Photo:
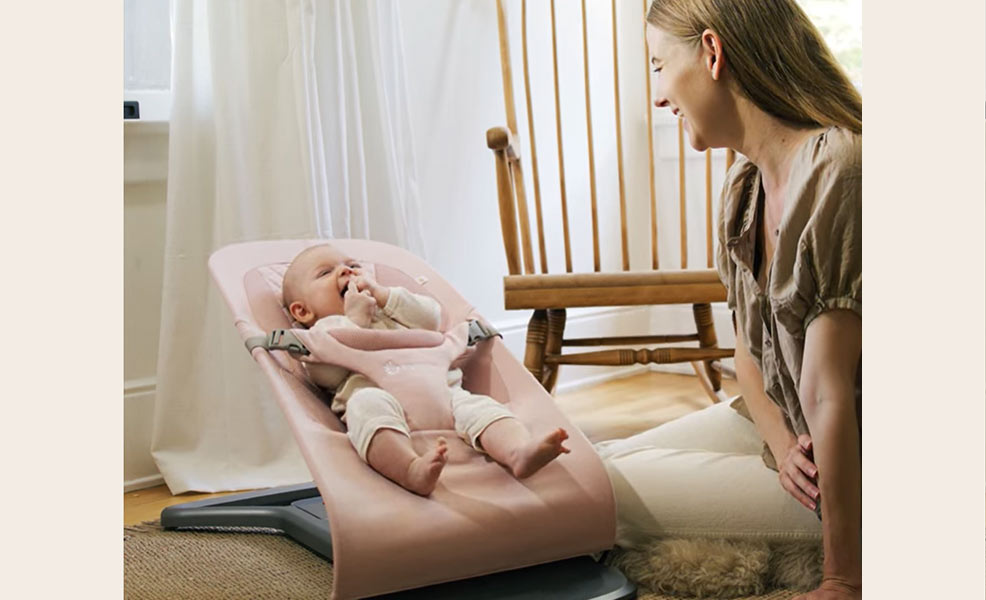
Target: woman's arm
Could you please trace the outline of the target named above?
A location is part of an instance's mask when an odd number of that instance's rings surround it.
[[[734,358],[737,378],[745,401],[760,436],[768,445],[778,467],[780,483],[791,495],[809,509],[814,510],[819,491],[810,480],[816,473],[815,465],[807,458],[799,444],[810,440],[798,440],[787,426],[785,418],[779,407],[766,395],[763,386],[763,376],[749,352],[740,328],[736,328],[736,346]]]
[[[855,402],[855,383],[861,351],[861,319],[856,313],[846,310],[825,311],[812,321],[807,328],[799,397],[811,433],[815,460],[819,470],[819,486],[821,490],[824,555],[823,577],[837,584],[843,584],[858,590],[861,583],[861,466],[860,443]]]

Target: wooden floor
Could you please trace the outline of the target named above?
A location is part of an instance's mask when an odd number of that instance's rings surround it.
[[[627,437],[710,405],[710,401],[694,376],[651,372],[606,382],[597,386],[557,395],[556,400],[560,408],[592,442]],[[224,495],[192,493],[173,496],[165,485],[124,494],[124,526],[159,518],[161,510],[170,505]],[[723,389],[729,397],[739,393],[737,383],[732,380],[723,380]]]

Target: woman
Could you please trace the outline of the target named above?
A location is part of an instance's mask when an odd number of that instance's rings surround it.
[[[682,120],[693,148],[731,147],[743,155],[729,170],[720,205],[718,269],[727,291],[736,331],[735,365],[743,399],[709,408],[629,439],[599,445],[617,492],[621,544],[632,546],[657,535],[712,535],[769,538],[809,538],[821,534],[825,554],[822,584],[803,599],[861,598],[861,485],[860,481],[861,317],[861,98],[795,0],[654,0],[648,13],[647,42],[656,79],[655,106],[668,108]]]

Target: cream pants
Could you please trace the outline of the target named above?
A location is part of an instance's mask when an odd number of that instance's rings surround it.
[[[382,389],[374,387],[362,387],[352,394],[346,403],[345,418],[350,440],[362,459],[366,461],[366,454],[373,436],[379,429],[393,429],[410,437],[410,432],[403,409],[394,397]],[[514,416],[504,405],[487,396],[472,394],[457,384],[449,387],[455,432],[476,450],[482,452],[478,438],[488,426],[497,420]]]
[[[656,537],[725,537],[770,540],[821,540],[821,525],[815,514],[800,504],[781,487],[777,473],[765,466],[761,457],[762,442],[752,422],[737,413],[726,401],[625,439],[601,442],[595,446],[609,473],[617,504],[617,545],[629,548],[637,547]]]

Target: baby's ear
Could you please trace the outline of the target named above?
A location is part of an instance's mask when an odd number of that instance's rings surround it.
[[[300,301],[294,301],[288,306],[288,311],[292,318],[300,323],[307,325],[312,316],[312,314],[304,304]]]

